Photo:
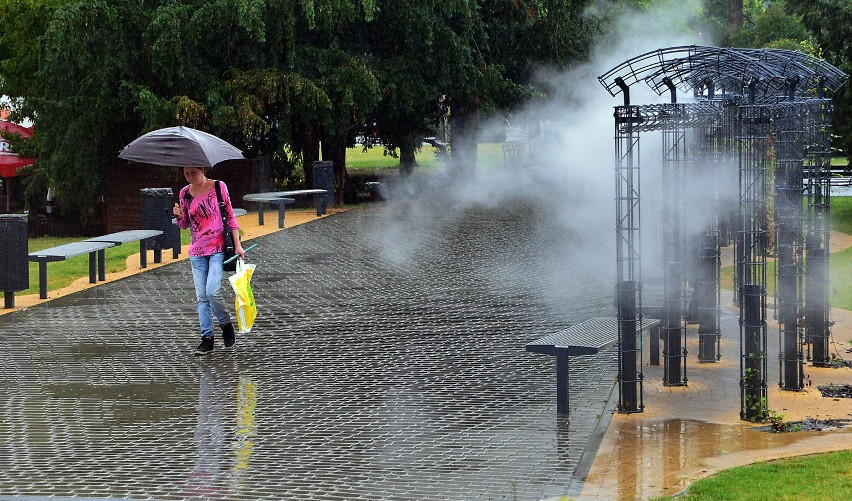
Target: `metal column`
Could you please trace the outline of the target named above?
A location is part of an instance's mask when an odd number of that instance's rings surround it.
[[[740,119],[742,126],[742,134],[738,139],[739,148],[740,224],[737,241],[738,255],[739,286],[738,291],[740,309],[741,408],[740,415],[743,420],[759,421],[765,418],[767,410],[767,391],[766,382],[767,364],[766,285],[767,219],[766,209],[767,203],[766,176],[767,166],[770,116],[766,107],[750,105],[740,107]]]
[[[684,203],[686,147],[686,137],[685,130],[679,126],[662,130],[662,152],[664,205],[663,209],[664,267],[664,290],[662,312],[663,359],[664,363],[663,381],[666,386],[686,386],[686,353],[684,297],[685,283],[685,252],[686,240],[684,224]],[[671,116],[685,116],[682,105],[669,104]]]
[[[802,294],[803,288],[803,159],[803,134],[799,120],[799,106],[792,102],[776,106],[775,181],[776,289],[777,307],[776,312],[779,325],[780,367],[779,386],[786,390],[800,390],[804,388],[801,323],[803,306]]]
[[[721,254],[720,249],[721,237],[720,224],[725,218],[720,200],[720,188],[723,172],[723,130],[720,111],[718,118],[701,130],[704,135],[702,146],[700,181],[709,192],[702,201],[703,206],[709,208],[709,219],[706,223],[706,230],[699,240],[697,255],[697,273],[692,300],[697,311],[699,348],[698,353],[698,362],[716,362],[721,359],[720,348],[720,330],[721,300],[720,296],[721,266]]]
[[[830,319],[829,277],[830,211],[830,150],[831,100],[814,100],[809,109],[808,145],[806,154],[807,192],[807,224],[805,274],[805,300],[806,310],[805,333],[806,341],[809,345],[810,359],[814,366],[824,367],[829,365],[830,359],[829,351]]]
[[[642,412],[643,406],[642,338],[638,336],[640,293],[638,285],[641,280],[640,259],[639,160],[639,134],[633,128],[640,120],[638,107],[629,105],[629,97],[625,90],[625,106],[615,107],[615,115],[616,239],[617,281],[616,288],[617,316],[619,333],[618,356],[619,369],[618,378],[619,396],[618,411],[624,413]]]

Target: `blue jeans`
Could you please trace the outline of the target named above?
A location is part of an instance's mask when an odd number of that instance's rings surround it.
[[[222,264],[223,260],[223,253],[216,253],[209,256],[190,256],[197,302],[197,309],[202,336],[213,336],[213,317],[214,315],[221,326],[230,323],[229,314],[220,291],[223,274]]]

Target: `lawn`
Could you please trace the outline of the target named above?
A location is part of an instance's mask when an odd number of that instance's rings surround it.
[[[400,159],[391,155],[381,145],[364,150],[360,145],[347,150],[347,171],[351,173],[376,173],[389,172],[398,168]],[[503,167],[504,161],[501,143],[481,143],[478,147],[478,159],[477,164],[478,168],[485,169],[492,167]],[[445,168],[445,162],[439,157],[437,148],[424,143],[420,151],[415,154],[417,165],[415,170],[437,170]]]
[[[806,500],[823,501],[852,499],[852,451],[847,451],[810,455],[756,463],[751,465],[725,470],[692,484],[685,493],[675,499],[688,501],[711,500],[715,501],[734,500]],[[669,496],[657,499],[674,499]]]
[[[830,305],[843,309],[852,310],[852,247],[832,254],[829,263],[831,287],[830,296]],[[852,197],[832,197],[831,202],[831,229],[852,235]],[[727,290],[733,290],[733,267],[722,267],[721,274],[721,287]],[[770,297],[774,295],[774,285],[775,263],[771,261],[767,263],[767,295]]]
[[[89,254],[84,254],[63,261],[48,263],[48,292],[65,287],[81,277],[89,277]],[[139,244],[134,242],[106,249],[105,254],[105,273],[112,273],[125,270],[127,258],[131,255],[139,253]],[[27,251],[31,252],[64,244],[80,241],[83,237],[41,237],[33,239],[29,239]],[[17,293],[18,295],[37,294],[39,286],[38,279],[38,262],[29,262],[29,289]],[[184,229],[181,233],[183,245],[189,243],[189,231]]]

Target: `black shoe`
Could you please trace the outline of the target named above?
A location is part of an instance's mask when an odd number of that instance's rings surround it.
[[[223,337],[224,347],[232,347],[235,343],[235,335],[234,328],[231,322],[230,322],[221,326],[223,333],[222,332]]]
[[[194,354],[197,356],[212,354],[214,347],[213,337],[202,337],[202,341],[196,349]]]

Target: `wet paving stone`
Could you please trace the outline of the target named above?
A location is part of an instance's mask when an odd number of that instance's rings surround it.
[[[198,359],[191,354],[197,340],[194,292],[188,261],[180,262],[0,317],[0,389],[0,497],[154,498],[291,499],[535,499],[565,494],[611,395],[617,355],[614,350],[572,360],[571,420],[555,414],[554,359],[524,351],[526,342],[594,316],[612,314],[612,279],[571,252],[579,236],[553,223],[542,206],[518,203],[508,207],[437,211],[375,207],[356,209],[258,239],[249,258],[259,265],[252,281],[260,312],[252,333],[239,335],[234,349],[224,349],[219,338],[214,355]]]

